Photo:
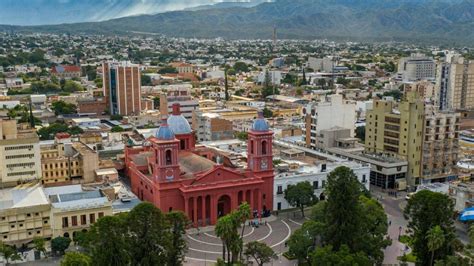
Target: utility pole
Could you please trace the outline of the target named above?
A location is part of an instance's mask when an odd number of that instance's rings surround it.
[[[30,95],[29,107],[30,111],[29,109],[30,115],[29,120],[31,128],[33,129],[35,128],[35,124],[34,117],[32,111],[32,100]]]
[[[225,100],[226,102],[229,101],[228,85],[227,69],[223,70],[225,71]]]

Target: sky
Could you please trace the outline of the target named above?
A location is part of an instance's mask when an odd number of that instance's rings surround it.
[[[151,14],[169,11],[180,10],[187,8],[218,3],[223,1],[230,2],[265,2],[268,0],[0,0],[0,24],[17,25],[39,25],[69,23],[106,20],[120,17],[144,14]]]

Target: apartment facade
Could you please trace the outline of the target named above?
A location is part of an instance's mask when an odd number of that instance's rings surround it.
[[[18,129],[16,120],[0,120],[0,185],[3,187],[12,187],[24,182],[41,178],[42,175],[40,161],[39,137],[34,130],[24,130]]]
[[[403,158],[408,161],[408,167],[407,180],[408,186],[413,186],[420,183],[421,172],[422,138],[423,132],[424,102],[415,91],[406,94],[405,99],[398,104],[392,100],[375,100],[372,109],[367,111],[366,122],[366,136],[365,147],[368,152],[375,153],[384,153]]]
[[[456,177],[454,171],[460,151],[459,142],[460,113],[448,111],[438,111],[437,108],[431,105],[427,105],[425,108],[425,116],[423,138],[422,176],[424,182],[442,181],[441,182],[447,181]]]
[[[423,54],[414,53],[408,57],[400,58],[398,66],[398,73],[401,74],[403,80],[407,81],[430,80],[434,80],[436,72],[436,63],[432,58],[428,57]]]
[[[40,185],[36,184],[25,184],[12,188],[0,190],[0,241],[9,245],[15,245],[19,246],[32,241],[34,237],[51,238],[50,206],[49,202]]]
[[[102,66],[103,80],[103,88],[107,110],[113,115],[117,114],[122,115],[128,115],[139,114],[141,110],[141,77],[139,65],[132,64],[129,62],[114,62],[104,62]]]
[[[193,120],[192,127],[195,132],[198,141],[209,141],[224,140],[233,139],[234,137],[233,125],[232,121],[220,118],[219,114],[213,113],[203,113],[198,111],[193,113]]]
[[[474,61],[468,60],[457,54],[448,54],[445,61],[439,65],[436,86],[436,102],[440,109],[441,110],[457,110],[474,109]]]
[[[322,130],[327,130],[336,127],[345,128],[350,130],[350,137],[354,136],[355,125],[356,121],[356,106],[355,102],[343,99],[342,95],[334,94],[336,95],[330,95],[326,101],[322,102],[308,104],[307,106],[303,108],[303,114],[305,123],[304,126],[305,133],[303,137],[307,147],[316,148],[318,144],[318,135],[320,135]]]

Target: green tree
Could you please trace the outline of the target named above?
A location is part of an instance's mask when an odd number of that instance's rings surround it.
[[[114,126],[111,128],[111,132],[123,132],[124,130],[122,127],[117,125],[118,126]]]
[[[153,98],[154,108],[156,109],[160,109],[160,97],[156,96]]]
[[[351,251],[356,250],[358,244],[362,239],[361,231],[364,225],[362,225],[361,208],[358,202],[361,195],[361,186],[358,181],[357,177],[351,169],[342,165],[328,174],[325,192],[328,198],[326,208],[326,219],[327,229],[325,238],[328,244],[332,245],[335,250],[339,250],[342,245],[347,245]]]
[[[177,69],[173,67],[168,66],[166,67],[161,68],[158,72],[160,74],[176,73],[178,73]]]
[[[63,266],[92,266],[92,258],[87,255],[82,253],[76,252],[67,252],[61,261],[60,265]]]
[[[368,266],[375,265],[369,259],[363,252],[351,253],[350,249],[346,245],[342,245],[338,251],[334,250],[331,245],[329,245],[324,247],[316,249],[311,255],[311,261],[313,266],[341,265],[339,266],[347,265]]]
[[[152,83],[151,77],[148,75],[146,75],[142,74],[141,77],[141,85],[144,86],[150,86],[154,85]]]
[[[451,256],[447,256],[446,259],[442,260],[437,260],[434,265],[437,266],[472,266],[473,261],[468,257]]]
[[[35,237],[33,240],[34,249],[39,252],[42,253],[43,253],[44,256],[47,257],[45,245],[45,240],[41,237]]]
[[[8,266],[10,261],[14,261],[21,260],[21,257],[18,252],[15,248],[5,244],[4,243],[0,241],[0,256],[3,257],[6,263]]]
[[[452,244],[455,238],[455,230],[453,225],[454,209],[454,203],[447,195],[427,190],[422,190],[414,195],[410,198],[404,211],[405,218],[409,221],[408,226],[411,237],[413,241],[413,251],[417,259],[417,264],[424,265],[430,265],[432,253],[429,247],[427,235],[430,230],[436,226],[440,227],[444,235],[444,239],[443,243],[437,250],[433,260],[443,260],[448,256],[453,255],[454,251]]]
[[[77,113],[77,109],[76,105],[62,101],[56,101],[51,104],[52,111],[53,110],[55,113],[55,115],[72,114]]]
[[[187,246],[184,237],[186,233],[186,228],[189,222],[185,214],[181,212],[176,212],[174,211],[166,214],[166,218],[171,226],[171,248],[167,249],[168,255],[168,264],[166,265],[173,266],[183,265],[184,256],[184,252]]]
[[[324,232],[324,224],[316,221],[311,220],[304,223],[301,228],[297,229],[290,237],[288,241],[289,250],[288,252],[297,259],[300,264],[307,263],[309,264],[311,261],[309,256],[311,251],[315,249],[317,244],[321,241],[321,237]]]
[[[75,81],[71,80],[66,80],[64,86],[63,85],[63,90],[66,92],[71,92],[84,91],[84,88],[80,84]]]
[[[57,237],[51,240],[51,248],[53,253],[62,255],[69,246],[71,241],[71,239],[67,237]]]
[[[430,265],[433,265],[435,251],[436,251],[443,246],[445,239],[444,234],[442,228],[438,225],[436,225],[428,231],[428,234],[426,235],[427,241],[427,246],[429,250],[430,252],[431,250],[431,260]]]
[[[303,94],[303,89],[299,87],[297,87],[295,92],[296,96],[302,96]]]
[[[248,133],[246,132],[236,132],[234,133],[236,138],[242,141],[246,141],[248,138]]]
[[[231,261],[231,250],[233,244],[239,237],[237,230],[236,222],[234,218],[231,214],[227,214],[227,215],[220,217],[217,222],[215,228],[215,232],[218,237],[222,240],[223,244],[223,257],[224,263],[226,260],[226,253],[227,255],[227,262],[230,263]]]
[[[130,243],[126,239],[127,230],[126,215],[118,216],[106,216],[97,220],[96,224],[93,224],[90,230],[87,234],[84,243],[84,247],[86,248],[92,259],[93,265],[129,265],[131,260],[130,259],[131,254],[129,250]]]
[[[145,202],[141,203],[131,210],[127,218],[128,228],[128,233],[126,238],[129,245],[130,255],[132,265],[165,265],[169,259],[167,252],[171,245],[171,238],[168,221],[162,213],[160,209],[156,208],[152,203]],[[171,253],[179,255],[179,250],[173,250]]]
[[[249,72],[249,68],[247,64],[243,62],[239,61],[235,63],[233,67],[236,70],[234,71],[241,72]]]
[[[111,114],[110,119],[113,120],[119,121],[123,119],[123,116],[118,114],[114,114],[116,115],[112,115]]]
[[[304,207],[314,204],[318,200],[314,193],[314,189],[312,185],[307,181],[301,182],[294,185],[288,185],[284,192],[284,197],[292,207],[293,206],[300,208],[303,217],[305,217],[304,211]]]
[[[263,111],[263,115],[265,118],[269,118],[273,117],[273,112],[271,110],[266,107],[261,111]]]
[[[248,242],[245,246],[245,252],[244,252],[247,257],[251,257],[254,259],[258,266],[263,266],[265,262],[266,263],[270,263],[272,259],[277,259],[278,257],[274,251],[269,246],[262,242],[254,241],[250,241],[252,242]]]

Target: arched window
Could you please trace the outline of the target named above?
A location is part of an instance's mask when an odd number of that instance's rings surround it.
[[[172,163],[172,151],[170,150],[166,150],[165,154],[166,164],[167,165],[171,165]]]
[[[254,152],[254,142],[252,139],[250,142],[250,153],[253,154]]]
[[[268,149],[267,145],[267,141],[262,141],[262,147],[261,145],[262,154],[265,155],[267,154],[267,147]]]

